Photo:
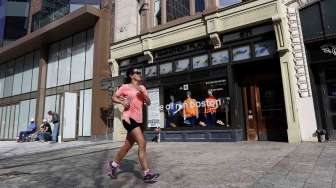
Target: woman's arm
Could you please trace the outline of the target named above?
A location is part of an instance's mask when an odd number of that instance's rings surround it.
[[[125,98],[120,96],[116,96],[116,95],[115,93],[112,97],[112,101],[115,103],[122,104],[125,108],[129,107],[129,103],[125,100]]]

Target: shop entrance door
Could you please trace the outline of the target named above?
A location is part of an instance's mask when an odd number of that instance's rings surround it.
[[[284,105],[283,93],[282,89],[281,82],[274,81],[270,80],[264,81],[254,81],[249,80],[249,82],[244,84],[243,88],[244,115],[246,126],[247,140],[258,140],[263,141],[267,140],[274,141],[287,141],[287,126]]]

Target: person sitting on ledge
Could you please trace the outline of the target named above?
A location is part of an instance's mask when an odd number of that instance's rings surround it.
[[[22,131],[20,132],[17,140],[18,142],[22,142],[27,141],[27,137],[32,134],[36,132],[37,126],[36,126],[34,118],[31,118],[30,122],[27,126],[27,127],[26,131]]]

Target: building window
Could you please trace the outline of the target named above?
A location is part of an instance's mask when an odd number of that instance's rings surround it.
[[[258,57],[266,56],[271,55],[276,51],[276,45],[274,41],[272,40],[267,40],[269,41],[265,41],[259,42],[254,44],[255,52],[255,56]]]
[[[238,61],[248,59],[251,57],[251,53],[250,46],[242,46],[240,47],[234,48],[233,51],[233,61]]]
[[[189,70],[190,64],[190,63],[189,59],[181,59],[183,60],[178,60],[175,65],[176,65],[175,72],[180,72]]]
[[[27,33],[27,29],[28,19],[25,17],[20,17],[8,16],[7,18],[6,16],[5,26],[4,39],[7,40],[15,40],[23,36]]]
[[[83,81],[92,79],[93,73],[93,53],[94,45],[93,40],[94,34],[92,28],[86,32],[82,32],[51,45],[49,48],[49,59],[47,71],[47,83],[46,87],[49,88]]]
[[[221,51],[215,52],[211,54],[211,64],[214,65],[222,64],[230,62],[229,61],[229,52],[228,50],[225,50]]]
[[[209,63],[208,59],[208,55],[203,55],[199,56],[193,57],[193,69],[203,68],[208,66]]]
[[[180,18],[185,16],[189,16],[190,14],[190,5],[189,0],[167,0],[167,8],[166,6],[167,14],[167,22]]]
[[[160,67],[160,74],[167,74],[172,73],[172,70],[173,66],[172,65],[174,64],[170,63],[163,63],[165,64],[161,64]]]
[[[222,8],[227,7],[231,5],[238,4],[236,3],[240,3],[244,0],[219,0],[219,6]]]
[[[153,17],[154,21],[154,26],[161,25],[161,0],[154,0],[154,19]]]
[[[153,77],[157,75],[157,67],[155,64],[154,66],[150,66],[145,68],[145,77]]]
[[[195,11],[198,12],[203,12],[205,9],[205,5],[204,0],[195,0]]]

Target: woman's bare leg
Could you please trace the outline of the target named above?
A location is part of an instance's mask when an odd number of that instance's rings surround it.
[[[148,170],[149,168],[147,159],[146,148],[146,142],[143,133],[140,128],[141,127],[136,127],[138,128],[133,129],[130,134],[131,134],[132,138],[137,142],[139,148],[138,149],[138,155],[140,163],[144,171]]]
[[[124,144],[120,149],[114,159],[115,162],[119,164],[122,160],[127,154],[130,149],[131,149],[135,142],[135,141],[131,135],[129,133],[127,136]]]

